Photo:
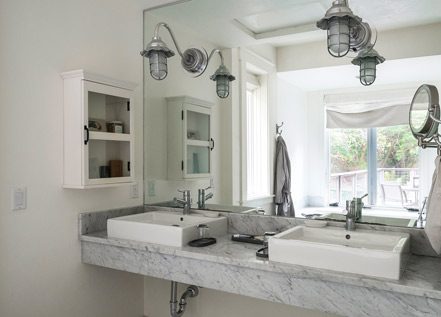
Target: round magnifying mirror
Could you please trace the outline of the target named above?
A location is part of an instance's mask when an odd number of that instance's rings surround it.
[[[429,85],[423,85],[418,88],[415,94],[412,101],[409,114],[409,124],[412,132],[415,137],[425,139],[430,138],[437,133],[439,123],[435,119],[440,120],[440,111],[438,90],[435,86]]]

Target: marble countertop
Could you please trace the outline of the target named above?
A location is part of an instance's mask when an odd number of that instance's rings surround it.
[[[436,299],[441,299],[441,258],[411,255],[400,281],[368,277],[355,274],[344,273],[295,265],[284,264],[256,258],[255,251],[262,246],[231,241],[230,234],[217,239],[217,244],[202,248],[186,247],[179,248],[147,243],[128,240],[109,238],[106,231],[101,231],[82,235],[79,238],[84,241],[162,254],[188,258],[204,261],[208,261],[240,267],[286,274],[290,274],[302,279],[319,279],[325,281],[400,293]]]

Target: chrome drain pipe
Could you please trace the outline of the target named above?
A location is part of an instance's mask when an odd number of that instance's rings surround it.
[[[195,297],[199,294],[199,290],[197,286],[192,285],[187,287],[185,291],[182,295],[179,301],[178,302],[177,293],[177,289],[178,283],[174,281],[171,281],[171,288],[170,309],[170,313],[171,317],[180,317],[184,315],[187,303],[188,296],[189,297]]]

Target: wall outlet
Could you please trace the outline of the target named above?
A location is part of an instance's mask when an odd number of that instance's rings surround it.
[[[151,180],[147,182],[148,191],[148,195],[149,197],[153,197],[156,196],[155,183],[155,181]]]
[[[130,197],[133,198],[139,198],[139,188],[138,183],[135,183],[130,186]]]
[[[213,188],[214,188],[214,178],[210,178],[210,187]]]
[[[19,210],[23,210],[26,209],[27,201],[27,188],[23,186],[19,187],[13,187],[11,190],[11,210],[15,211]]]

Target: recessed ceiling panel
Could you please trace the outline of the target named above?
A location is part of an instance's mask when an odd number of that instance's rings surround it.
[[[272,31],[282,28],[298,26],[308,24],[313,24],[322,17],[325,15],[326,10],[320,2],[314,2],[310,3],[295,5],[285,8],[279,8],[256,14],[236,18],[235,19],[254,33],[260,33]]]

